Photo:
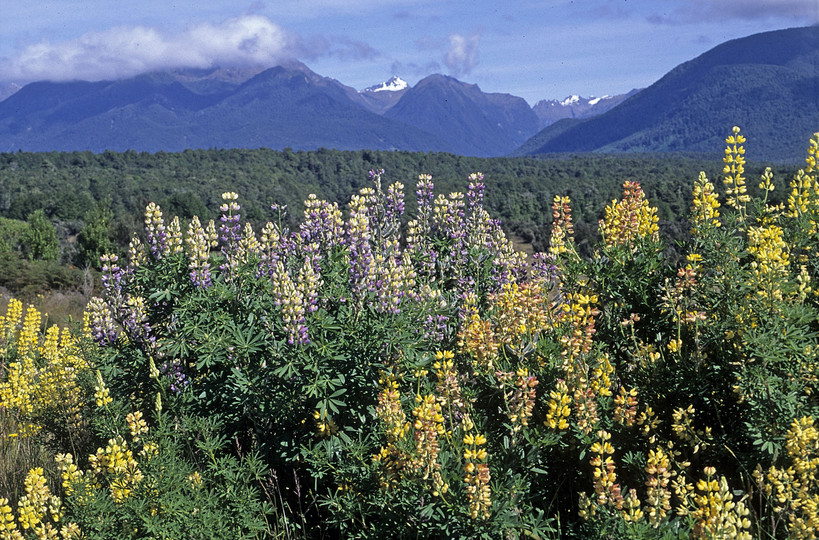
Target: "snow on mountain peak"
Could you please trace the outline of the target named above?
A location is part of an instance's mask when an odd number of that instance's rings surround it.
[[[580,101],[580,97],[577,95],[571,95],[562,101],[560,104],[564,106],[567,106]]]
[[[408,83],[399,77],[397,76],[392,76],[389,80],[378,85],[372,86],[363,90],[363,92],[399,91],[408,88]]]
[[[588,101],[589,105],[595,105],[600,102],[600,101],[605,99],[609,99],[611,97],[608,95],[604,95],[603,97],[591,99]]]

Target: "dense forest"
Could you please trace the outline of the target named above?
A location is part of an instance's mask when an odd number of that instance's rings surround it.
[[[113,250],[121,252],[142,221],[142,211],[149,202],[156,202],[165,212],[182,217],[215,217],[220,195],[228,186],[245,200],[244,218],[259,226],[271,218],[270,204],[288,205],[287,225],[293,226],[301,215],[304,201],[310,193],[345,206],[351,194],[368,184],[367,170],[385,169],[385,181],[413,185],[419,174],[431,173],[440,192],[465,191],[467,175],[480,170],[485,177],[488,210],[521,242],[532,245],[536,251],[543,250],[552,218],[551,205],[555,195],[568,195],[573,201],[578,243],[582,251],[593,240],[603,208],[618,194],[625,180],[640,180],[647,196],[657,205],[662,230],[673,240],[686,233],[678,223],[687,216],[691,184],[703,170],[709,178],[719,178],[723,164],[717,158],[676,155],[555,155],[542,158],[471,158],[449,154],[370,151],[209,150],[154,154],[132,152],[0,153],[0,213],[4,242],[0,244],[0,252],[16,251],[30,259],[37,257],[19,241],[26,233],[26,224],[39,210],[55,227],[60,246],[58,261],[80,267],[98,266],[99,243],[108,239]],[[795,167],[774,166],[775,177],[792,177]],[[758,177],[766,164],[748,164],[749,177]],[[414,200],[409,199],[408,210],[414,210]]]

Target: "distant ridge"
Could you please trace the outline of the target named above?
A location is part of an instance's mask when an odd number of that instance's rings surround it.
[[[430,134],[371,112],[353,98],[358,92],[331,79],[319,76],[302,65],[270,68],[247,78],[248,73],[227,77],[223,74],[153,73],[119,81],[51,83],[47,82],[29,84],[0,103],[0,151],[105,150],[178,151],[190,148],[276,148],[315,149],[323,147],[347,150],[367,149],[420,151],[447,150],[449,145]]]
[[[675,68],[654,84],[602,115],[574,122],[562,121],[544,129],[514,153],[520,156],[559,152],[710,152],[720,147],[734,125],[740,126],[748,139],[746,147],[750,159],[796,162],[804,158],[806,145],[812,133],[819,131],[819,26],[761,33],[721,44],[698,57]]]
[[[537,131],[538,123],[537,117],[524,99],[507,94],[483,93],[477,85],[470,85],[444,75],[429,75],[406,92],[397,104],[385,113],[386,117],[401,121],[431,133],[446,141],[454,147],[455,153],[482,157],[506,154],[512,151]]]
[[[592,97],[586,98],[576,95],[569,96],[562,100],[542,100],[533,105],[533,110],[538,118],[540,129],[566,118],[585,118],[602,114],[618,105],[626,99],[639,92],[638,88],[627,93],[613,96]]]

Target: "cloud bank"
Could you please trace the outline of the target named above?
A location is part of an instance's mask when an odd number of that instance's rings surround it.
[[[143,26],[117,27],[101,32],[90,32],[74,40],[58,43],[44,41],[27,47],[14,57],[0,58],[0,72],[5,80],[25,83],[40,80],[103,80],[124,78],[151,71],[184,68],[271,66],[286,60],[313,58],[329,55],[345,58],[374,56],[378,53],[366,44],[345,39],[320,36],[305,39],[286,31],[266,17],[254,14],[247,14],[240,17],[230,18],[219,24],[204,23],[191,26],[179,34],[168,34],[156,28]]]

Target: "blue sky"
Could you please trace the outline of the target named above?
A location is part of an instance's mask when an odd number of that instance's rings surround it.
[[[398,75],[413,84],[430,73],[446,73],[489,92],[502,92],[524,97],[531,105],[542,99],[561,99],[571,94],[602,96],[648,86],[677,65],[699,55],[722,42],[760,32],[819,23],[819,0],[578,0],[574,1],[486,0],[462,1],[416,0],[251,0],[245,3],[228,0],[54,0],[19,2],[4,0],[0,28],[0,84],[23,84],[37,80],[114,79],[153,70],[182,67],[273,65],[286,60],[299,60],[320,74],[360,89]]]

